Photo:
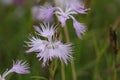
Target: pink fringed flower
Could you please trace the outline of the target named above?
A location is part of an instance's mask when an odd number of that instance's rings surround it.
[[[72,4],[69,4],[72,9],[78,13],[82,14],[86,14],[86,11],[90,10],[86,8],[85,7],[84,3],[80,0],[72,0],[70,3]]]
[[[72,8],[66,7],[65,9],[59,8],[61,7],[56,7],[56,9],[55,13],[58,18],[58,19],[61,23],[62,27],[64,27],[66,23],[66,20],[69,19],[70,19],[70,17],[74,14],[78,14],[76,12],[71,9]]]
[[[34,37],[30,38],[30,42],[26,42],[29,48],[30,46],[30,49],[26,51],[27,53],[32,52],[37,52],[37,56],[39,59],[40,60],[44,61],[43,62],[42,65],[45,66],[48,61],[51,61],[55,58],[60,58],[58,59],[62,60],[67,64],[68,61],[72,59],[71,52],[72,54],[72,48],[71,46],[73,45],[69,44],[64,44],[60,41],[56,39],[54,40],[53,38],[54,34],[56,31],[56,26],[48,26],[48,25],[44,23],[44,25],[45,26],[41,25],[41,29],[37,27],[35,27],[35,29],[39,34],[37,35],[42,36],[47,38],[47,40],[43,40],[37,37]]]
[[[17,60],[19,61],[13,62],[13,67],[12,68],[8,70],[8,69],[1,75],[0,76],[0,80],[5,80],[6,76],[13,72],[15,72],[19,74],[27,74],[31,72],[27,69],[29,69],[28,64],[27,62],[23,62],[22,60]]]
[[[71,44],[63,44],[62,42],[58,41],[56,42],[54,42],[50,43],[52,42],[47,42],[46,45],[45,50],[38,53],[37,56],[39,59],[39,60],[43,60],[43,65],[44,67],[47,61],[52,61],[52,59],[57,58],[58,58],[62,61],[63,60],[65,64],[68,64],[66,63],[72,59],[71,52],[72,54],[72,49]]]
[[[55,8],[53,7],[48,3],[47,3],[42,6],[34,6],[32,9],[33,19],[35,20],[39,20],[47,22],[49,22],[53,19],[52,18]]]
[[[48,23],[42,23],[44,24],[40,24],[41,30],[38,26],[34,26],[35,30],[37,31],[39,35],[45,37],[49,39],[50,38],[55,34],[56,30],[56,26],[54,25],[55,24],[51,25]]]
[[[44,50],[46,46],[45,43],[47,42],[44,40],[42,40],[38,38],[33,36],[34,37],[30,38],[30,42],[26,42],[28,47],[30,47],[30,49],[26,51],[26,53],[35,52],[39,52],[44,51]]]
[[[73,24],[76,31],[77,36],[81,39],[81,34],[84,34],[86,31],[86,26],[83,24],[75,20],[73,20]]]
[[[73,21],[73,25],[76,31],[77,36],[81,39],[81,34],[84,34],[86,32],[86,28],[83,24],[78,22],[73,15],[74,14],[78,14],[73,10],[71,9],[73,8],[69,8],[64,11],[63,12],[62,8],[58,8],[58,11],[56,11],[56,16],[57,14],[58,19],[61,23],[64,28],[67,18],[68,19],[72,19]]]
[[[31,72],[27,69],[29,69],[28,64],[27,62],[23,62],[22,60],[17,60],[19,61],[13,62],[13,66],[11,70],[14,72],[18,73],[19,74],[27,74]]]
[[[87,11],[90,9],[86,9],[85,6],[81,0],[59,0],[61,1],[56,0],[56,6],[54,7],[53,8],[50,4],[46,3],[45,5],[38,8],[38,7],[33,8],[33,11],[34,17],[41,19],[42,21],[49,22],[52,18],[53,14],[54,14],[56,15],[58,19],[61,24],[62,28],[63,27],[66,25],[66,21],[69,19],[72,19],[73,21],[73,25],[76,31],[78,37],[81,38],[81,34],[84,34],[86,30],[86,29],[83,24],[79,23],[78,22],[75,18],[74,15],[79,14],[79,13],[82,14],[86,14],[86,10]],[[82,27],[77,27],[80,26]]]
[[[61,23],[62,27],[64,27],[66,23],[67,19],[72,19],[73,21],[73,25],[76,31],[77,36],[81,39],[81,34],[84,34],[86,32],[86,28],[83,24],[78,22],[75,18],[74,15],[79,13],[82,14],[86,14],[86,11],[89,9],[85,9],[84,4],[80,1],[76,0],[72,0],[68,1],[70,0],[66,0],[62,2],[61,0],[61,2],[62,4],[60,5],[64,5],[64,7],[58,6],[60,7],[56,7],[55,13],[58,18],[58,19]]]

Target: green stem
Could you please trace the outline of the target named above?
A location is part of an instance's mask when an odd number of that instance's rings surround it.
[[[71,61],[71,63],[72,75],[73,79],[71,80],[77,80],[76,75],[75,67],[74,62],[75,61]],[[70,42],[70,39],[68,30],[67,26],[64,26],[64,31],[66,39],[66,42]]]
[[[64,63],[65,62],[61,61],[61,72],[62,80],[65,80],[65,72],[64,67]],[[61,26],[59,26],[58,31],[59,39],[62,40],[62,34],[60,34],[61,32]],[[58,24],[60,24],[59,22]]]
[[[117,69],[114,69],[114,80],[118,80],[117,77]]]
[[[74,63],[74,61],[71,61],[72,75],[73,79],[73,80],[77,80],[76,77],[76,73]]]
[[[48,80],[54,80],[54,76],[55,72],[54,67],[54,60],[50,63],[49,67],[50,79]]]
[[[96,59],[96,63],[94,71],[94,80],[98,80],[99,77],[98,70],[99,59],[97,57]],[[100,79],[99,78],[99,80],[100,80]]]
[[[50,63],[49,68],[50,77],[49,80],[54,80],[55,73],[58,66],[58,59],[56,58],[57,59],[52,59],[54,60]]]
[[[62,80],[65,80],[65,76],[64,65],[63,61],[61,61],[61,70]]]
[[[63,61],[61,61],[61,70],[62,80],[65,80],[65,76],[64,65]],[[61,27],[59,27],[58,32],[61,32]],[[62,38],[61,35],[60,33],[60,38]],[[55,1],[57,0],[53,0]],[[57,5],[56,3],[55,5]],[[59,24],[59,21],[58,22]]]

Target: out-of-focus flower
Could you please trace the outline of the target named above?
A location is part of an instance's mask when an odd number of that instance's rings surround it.
[[[37,55],[37,58],[38,56],[39,60],[43,60],[43,65],[44,67],[47,61],[52,61],[52,59],[57,58],[58,58],[62,61],[63,60],[66,65],[68,61],[72,59],[71,52],[72,54],[72,49],[71,44],[64,44],[61,42],[59,41],[55,41],[57,42],[48,42],[45,44],[46,46],[44,50],[44,51],[39,52]]]
[[[64,12],[62,9],[63,8],[58,8],[57,12],[56,10],[56,14],[58,18],[58,20],[62,23],[60,24],[64,27],[67,19],[72,19],[73,21],[73,25],[76,31],[77,36],[81,39],[81,34],[83,34],[87,31],[86,30],[85,26],[77,21],[73,15],[73,14],[77,14],[72,8],[68,8],[67,10],[67,6]]]
[[[65,5],[72,1],[74,0],[54,0],[55,2],[56,7],[59,7],[63,9],[67,6]]]
[[[5,80],[1,75],[0,76],[0,80]]]
[[[90,10],[89,9],[88,7],[88,10],[85,6],[85,5],[82,0],[55,0],[56,5],[62,8],[62,9],[66,7],[66,6],[70,6],[68,7],[70,8],[77,12],[78,13],[82,14],[86,14],[86,11]]]
[[[45,45],[46,41],[44,40],[42,40],[36,37],[32,36],[32,38],[30,38],[30,42],[26,42],[28,47],[30,47],[30,49],[26,51],[27,53],[34,52],[39,52],[44,51],[45,47]]]
[[[58,59],[63,60],[67,65],[67,61],[71,60],[72,59],[71,52],[72,54],[72,49],[71,44],[64,44],[60,41],[56,41],[56,38],[55,40],[51,37],[53,37],[55,32],[56,32],[56,28],[54,27],[57,27],[52,25],[50,28],[50,26],[46,26],[48,25],[46,24],[43,25],[45,26],[41,25],[42,28],[41,29],[37,27],[35,28],[38,33],[39,31],[39,34],[38,35],[48,38],[47,40],[43,40],[37,37],[34,37],[30,38],[30,42],[26,42],[28,46],[29,48],[30,46],[30,49],[26,51],[29,53],[30,52],[36,52],[38,53],[37,56],[39,59],[40,60],[44,61],[43,62],[43,64],[41,65],[45,66],[48,61],[51,61],[55,58],[60,58]]]
[[[19,61],[19,60],[15,62],[13,62],[13,66],[11,70],[14,72],[18,73],[19,74],[27,74],[31,72],[27,69],[29,69],[28,64],[27,62],[22,62],[22,60]]]
[[[84,3],[80,0],[70,0],[72,1],[66,4],[70,6],[68,7],[70,7],[75,11],[78,13],[82,14],[86,14],[88,12],[85,12],[89,10],[89,7],[88,9],[86,8]]]
[[[13,0],[0,0],[1,3],[5,5],[9,5],[13,4]]]
[[[41,30],[38,26],[34,26],[35,30],[40,34],[38,35],[45,37],[49,39],[49,38],[53,38],[52,37],[56,31],[57,28],[56,27],[53,23],[53,25],[51,25],[48,23],[42,23],[44,24],[40,24]]]
[[[63,16],[57,16],[59,21],[60,21],[62,26],[63,28],[66,24],[66,20],[70,18],[65,15]]]
[[[14,4],[19,5],[21,5],[23,1],[24,0],[13,0]]]
[[[64,11],[62,8],[58,7],[56,7],[56,9],[55,13],[58,18],[58,19],[61,23],[63,27],[65,26],[66,22],[66,20],[70,18],[71,15],[72,17],[72,14],[76,14],[76,12],[71,9],[72,8],[66,7]]]
[[[73,20],[73,24],[76,31],[77,36],[81,39],[81,34],[84,34],[86,31],[86,29],[85,25],[75,20]]]
[[[0,2],[4,5],[15,5],[13,4],[17,5],[21,5],[22,4],[22,0],[1,0]]]
[[[30,42],[26,42],[28,46],[28,47],[32,47],[30,49],[25,52],[30,53],[30,52],[41,52],[41,51],[44,51],[45,48],[47,43],[48,43],[48,41],[52,41],[52,37],[56,31],[56,26],[53,25],[51,26],[49,25],[49,23],[40,24],[41,29],[38,26],[34,26],[34,29],[37,31],[39,36],[41,36],[47,38],[47,40],[41,40],[40,38],[32,36],[32,38],[30,38]],[[47,41],[47,40],[49,40]]]
[[[34,6],[32,9],[32,13],[34,21],[35,20],[39,20],[47,22],[49,22],[53,19],[52,18],[55,8],[53,7],[48,3],[47,3],[42,6]]]
[[[19,74],[27,74],[31,72],[27,69],[29,69],[28,64],[29,63],[23,62],[21,61],[23,60],[19,60],[13,63],[13,67],[9,70],[8,69],[1,75],[0,76],[0,80],[5,80],[6,76],[11,73],[14,72],[18,73]]]
[[[79,13],[82,14],[86,14],[86,11],[90,9],[86,9],[85,6],[81,0],[55,0],[56,5],[54,6],[56,7],[52,7],[50,4],[46,3],[45,5],[38,7],[34,7],[32,13],[33,11],[33,17],[36,19],[41,20],[47,22],[49,22],[52,18],[53,14],[55,14],[57,16],[58,20],[61,24],[62,28],[63,27],[66,25],[66,21],[69,19],[72,19],[73,21],[73,25],[76,31],[78,37],[81,38],[81,34],[84,34],[86,30],[86,28],[84,28],[84,25],[80,23],[75,19],[74,15],[79,14]],[[48,31],[47,29],[46,32]],[[79,26],[81,27],[78,27]]]
[[[58,6],[57,6],[55,12],[55,13],[58,18],[58,19],[61,23],[62,27],[64,27],[66,23],[67,18],[68,19],[72,19],[73,21],[73,25],[76,31],[77,36],[80,38],[81,38],[81,34],[84,34],[86,30],[86,29],[83,24],[79,23],[75,18],[74,15],[79,13],[82,14],[86,14],[86,11],[89,9],[85,9],[85,7],[83,3],[82,4],[81,0],[69,0],[71,1],[67,0],[63,1],[63,0],[59,2],[62,4],[61,5],[65,6],[63,7],[59,6],[60,4],[58,3],[59,1],[57,0],[56,2]]]

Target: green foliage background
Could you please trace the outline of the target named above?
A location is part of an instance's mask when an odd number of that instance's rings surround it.
[[[119,80],[120,78],[120,45],[120,20],[120,0],[85,0],[86,2],[87,7],[90,7],[91,9],[88,13],[87,15],[79,15],[75,17],[79,20],[79,21],[84,23],[87,27],[87,31],[85,35],[84,34],[82,40],[78,39],[76,35],[75,31],[73,28],[72,21],[70,20],[67,21],[67,25],[69,30],[70,38],[71,41],[74,45],[74,55],[73,53],[77,77],[77,80]],[[35,54],[26,54],[25,51],[27,48],[23,46],[25,45],[24,41],[28,40],[28,37],[29,33],[34,33],[34,30],[32,26],[34,24],[32,20],[31,12],[31,8],[35,3],[32,1],[26,0],[22,6],[12,5],[7,6],[3,5],[0,4],[0,73],[3,73],[7,68],[11,68],[12,66],[12,60],[22,59],[28,61],[30,65],[31,69],[31,73],[26,75],[19,75],[14,73],[8,76],[6,80],[34,80],[30,77],[33,76],[41,76],[48,77],[49,75],[47,68],[42,68],[41,66],[41,62],[38,61]],[[110,28],[115,26],[117,21],[119,21],[116,29],[115,30],[117,38],[117,47],[118,51],[117,58],[115,56],[113,45],[109,45],[113,42],[110,41],[111,34],[110,36]],[[72,75],[71,69],[70,62],[65,68],[65,74],[66,80],[72,80],[72,78],[71,73]],[[55,80],[61,80],[61,70],[59,65],[55,75]],[[41,80],[39,79],[33,79],[36,80]]]

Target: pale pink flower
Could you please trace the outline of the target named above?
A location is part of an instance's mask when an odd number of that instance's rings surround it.
[[[49,23],[42,23],[44,24],[40,24],[41,30],[38,26],[34,26],[34,28],[38,33],[38,35],[44,37],[48,39],[48,41],[52,41],[52,37],[55,33],[57,28],[56,27],[55,25],[51,25],[51,27]],[[47,41],[46,40],[42,40],[37,37],[32,36],[32,38],[30,38],[30,42],[26,42],[29,47],[32,47],[30,49],[26,51],[27,53],[32,52],[39,52],[44,51],[44,49],[46,45]]]
[[[13,62],[13,67],[12,68],[8,70],[8,69],[1,75],[0,76],[0,80],[5,80],[6,76],[13,72],[15,72],[19,74],[27,74],[31,72],[27,69],[29,69],[28,64],[27,62],[23,62],[22,60],[17,60],[19,61]]]
[[[67,0],[63,1],[63,0],[59,2],[63,3],[60,5],[64,5],[64,7],[58,6],[60,7],[56,7],[55,13],[58,18],[58,19],[61,23],[62,27],[64,27],[66,23],[67,19],[72,19],[73,21],[73,25],[76,31],[77,36],[81,39],[81,34],[84,34],[86,32],[86,28],[84,24],[80,23],[75,19],[74,15],[78,14],[78,13],[82,14],[86,14],[86,11],[89,9],[85,9],[85,7],[83,3],[79,0],[69,0],[71,1]]]
[[[54,26],[52,25],[51,27],[45,24],[44,23],[44,27],[42,23],[41,28],[41,30],[39,27],[35,27],[35,29],[38,33],[38,36],[42,36],[47,38],[47,40],[43,40],[40,38],[32,36],[34,37],[30,38],[30,42],[26,42],[28,47],[30,47],[30,49],[25,52],[29,53],[31,52],[35,52],[37,53],[37,57],[40,58],[38,59],[43,61],[42,65],[45,66],[48,61],[52,61],[54,58],[58,58],[58,59],[62,60],[67,64],[68,61],[72,59],[71,52],[72,54],[72,49],[71,44],[64,44],[60,41],[56,41],[58,40],[56,39],[51,38],[54,37],[54,33],[56,32],[56,26]]]
[[[81,39],[81,35],[85,33],[86,31],[86,26],[82,23],[78,22],[77,20],[73,20],[73,24],[76,31],[77,36]]]
[[[59,21],[60,21],[62,26],[63,28],[66,24],[66,20],[70,18],[66,15],[59,15],[61,16],[57,16]]]
[[[3,78],[0,74],[0,80],[5,80],[5,78]]]
[[[27,53],[34,52],[39,52],[44,51],[44,50],[46,46],[47,45],[45,45],[47,41],[39,39],[39,38],[32,36],[34,37],[30,38],[30,42],[26,42],[28,47],[30,47],[30,49],[26,51]]]
[[[57,9],[56,14],[58,18],[58,20],[62,23],[60,24],[64,27],[67,19],[72,19],[73,21],[73,25],[76,31],[77,36],[81,39],[81,34],[83,34],[87,31],[86,30],[85,26],[81,23],[78,22],[73,15],[73,14],[77,14],[72,8],[68,8],[67,10],[67,6],[64,12],[62,9],[63,8],[57,8],[58,10]]]
[[[78,13],[82,14],[86,14],[86,11],[90,9],[86,9],[84,3],[80,0],[61,0],[59,1],[57,0],[55,1],[56,5],[57,6],[53,7],[49,4],[48,3],[38,9],[38,7],[35,8],[33,12],[35,13],[33,14],[39,15],[39,16],[36,16],[37,18],[41,17],[41,20],[46,21],[46,22],[52,19],[52,15],[54,14],[56,15],[58,19],[61,24],[62,28],[63,27],[66,25],[66,21],[69,19],[72,19],[73,20],[73,24],[76,31],[78,37],[80,38],[82,33],[83,34],[84,34],[86,30],[86,29],[83,24],[79,23],[78,22],[75,18],[74,15],[78,14]],[[37,27],[34,28],[38,31],[37,32],[41,34],[41,31],[43,36],[44,35],[45,35],[44,38],[47,34],[47,36],[50,35],[48,31],[49,30],[44,31],[43,33],[41,30]],[[78,27],[78,25],[80,26],[82,27]],[[41,14],[38,13],[41,12]],[[49,14],[51,15],[46,15]],[[50,32],[52,32],[51,30]],[[45,34],[44,33],[45,32]]]
[[[76,12],[71,9],[72,8],[66,7],[65,9],[59,8],[61,7],[56,7],[56,9],[55,13],[58,18],[58,19],[61,23],[62,27],[64,27],[66,23],[66,20],[72,18],[70,17],[74,15],[72,14],[78,14]]]
[[[85,4],[80,0],[72,0],[70,3],[72,4],[69,4],[72,9],[78,13],[82,14],[86,14],[86,10],[87,11],[90,9],[88,8],[89,9],[85,8]]]
[[[56,42],[47,42],[46,45],[45,50],[38,53],[37,56],[39,59],[40,60],[44,61],[43,62],[43,64],[41,65],[45,66],[47,61],[51,61],[55,58],[58,58],[62,61],[63,60],[65,64],[68,64],[66,63],[72,59],[72,54],[71,56],[72,50],[71,44],[63,44],[62,42],[58,41]]]
[[[50,22],[52,19],[52,17],[54,13],[55,8],[53,7],[48,3],[47,3],[42,6],[34,6],[32,9],[32,13],[34,21],[35,20],[40,20],[46,22]]]
[[[37,31],[39,35],[45,37],[49,39],[50,38],[55,34],[57,27],[56,29],[57,25],[55,27],[54,23],[53,25],[51,25],[48,23],[42,23],[44,24],[40,24],[41,30],[38,26],[34,26],[35,30]]]
[[[18,73],[19,74],[27,74],[31,72],[27,69],[29,69],[28,64],[27,62],[23,62],[22,60],[17,60],[19,61],[13,62],[13,66],[11,70],[14,72]]]

